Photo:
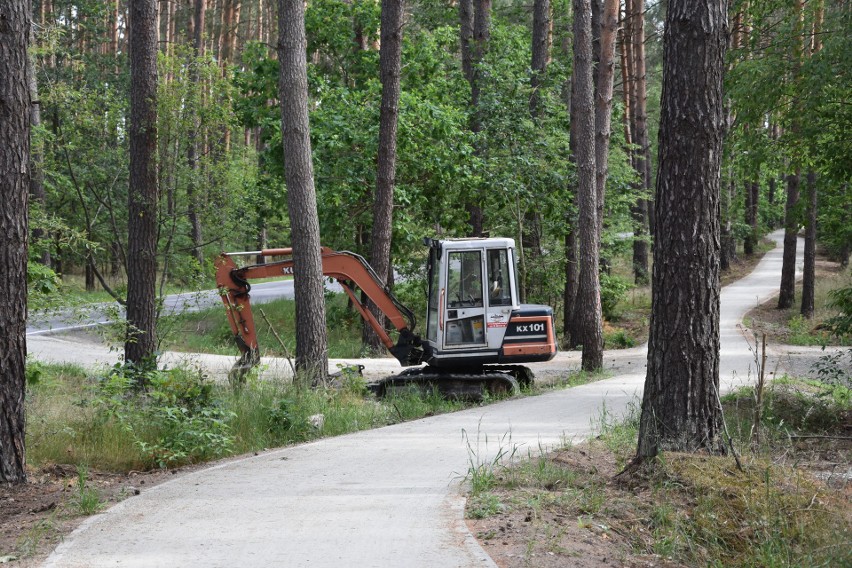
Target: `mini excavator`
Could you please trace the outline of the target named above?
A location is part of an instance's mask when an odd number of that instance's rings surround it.
[[[533,380],[532,370],[520,364],[552,360],[557,351],[552,307],[519,303],[514,239],[505,238],[471,238],[438,240],[427,238],[423,242],[429,249],[427,265],[428,290],[425,338],[415,333],[416,319],[413,312],[402,304],[382,282],[364,258],[354,253],[321,247],[322,273],[339,283],[359,313],[405,370],[398,374],[367,385],[378,397],[411,384],[437,389],[448,398],[481,398],[484,392],[495,394],[513,393]],[[241,356],[232,370],[232,379],[241,377],[260,361],[258,340],[250,301],[251,279],[293,276],[294,266],[291,247],[248,252],[224,253],[215,260],[216,279]],[[376,305],[395,329],[396,342],[386,328],[361,301],[357,289]],[[237,267],[234,256],[279,257],[267,263]]]

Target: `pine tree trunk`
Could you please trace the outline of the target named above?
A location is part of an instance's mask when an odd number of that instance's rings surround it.
[[[307,73],[304,4],[302,0],[279,0],[278,26],[279,30],[278,57],[280,62],[279,91],[282,119],[282,138],[284,150],[285,178],[293,248],[296,337],[296,369],[302,381],[324,382],[328,371],[328,356],[319,225],[313,174],[308,109]]]
[[[635,126],[634,131],[634,143],[640,147],[636,155],[635,168],[639,175],[646,193],[651,192],[651,170],[650,147],[647,128],[647,92],[644,20],[644,13],[645,7],[644,0],[632,0],[633,12],[627,16],[632,18],[631,24],[632,32],[632,51],[634,59],[633,69],[635,81],[634,85],[636,101],[633,117]],[[649,199],[645,205],[650,236],[655,236],[654,201]]]
[[[565,255],[566,259],[565,272],[565,283],[563,295],[563,348],[568,349],[575,349],[578,345],[578,330],[574,315],[579,277],[577,254],[576,232],[573,228],[565,233]],[[574,225],[573,221],[567,221],[566,225]]]
[[[800,156],[793,156],[793,172],[787,175],[787,198],[785,206],[785,233],[780,290],[778,304],[778,309],[787,309],[792,307],[795,301],[795,269],[797,242],[797,237],[800,221],[798,207],[801,177]],[[804,33],[804,0],[793,0],[793,7],[795,19],[793,37],[802,39],[793,42],[792,51],[792,68],[790,80],[793,85],[800,83],[801,68],[804,52],[804,44],[809,42]],[[800,122],[802,110],[802,104],[798,97],[794,96],[792,103],[792,120],[789,128],[793,139],[797,138],[801,129]]]
[[[632,19],[629,15],[632,9],[632,0],[625,0],[625,11],[622,17],[622,26],[619,30],[619,38],[624,112],[624,124],[625,142],[629,148],[633,143],[633,130],[634,124],[633,115],[636,102],[634,73],[633,68],[634,62],[632,40]],[[636,187],[637,197],[631,207],[631,214],[633,222],[633,242],[632,259],[634,282],[640,286],[648,284],[647,203],[644,196],[644,184],[640,182]],[[635,153],[631,151],[631,162],[635,169]]]
[[[202,126],[198,114],[201,103],[199,66],[205,54],[204,38],[205,20],[207,9],[207,0],[194,0],[193,37],[194,58],[190,63],[190,81],[196,90],[195,103],[189,107],[193,115],[187,148],[187,160],[190,171],[189,179],[187,185],[187,215],[190,226],[190,238],[193,245],[192,253],[199,267],[203,266],[204,258],[201,246],[203,241],[201,222],[198,211],[199,207],[199,189],[203,175],[199,163],[198,155],[199,137]]]
[[[814,317],[815,289],[816,232],[817,216],[817,200],[816,175],[814,171],[809,171],[806,178],[807,182],[808,198],[806,214],[806,221],[804,251],[804,260],[801,307],[801,315],[805,318],[810,319]]]
[[[721,229],[721,236],[720,241],[721,245],[720,262],[720,267],[722,271],[727,271],[736,259],[736,242],[733,235],[730,209],[734,199],[735,185],[732,168],[729,168],[728,175],[728,183],[722,199],[722,215],[725,221]]]
[[[31,150],[29,167],[30,171],[30,195],[33,201],[38,204],[44,209],[46,202],[46,194],[44,186],[43,160],[42,149],[36,145],[32,145]],[[35,67],[34,56],[30,55],[27,60],[28,68],[28,79],[29,95],[31,103],[30,110],[30,123],[33,131],[41,125],[41,105],[38,90],[37,75]],[[45,244],[38,262],[46,266],[50,266],[51,260],[50,250]],[[34,243],[44,238],[44,230],[35,227],[32,231],[32,240]]]
[[[27,299],[28,212],[28,194],[30,187],[30,85],[28,79],[28,49],[30,33],[30,0],[7,0],[0,7],[0,121],[0,195],[3,205],[0,209],[0,280],[0,400],[0,482],[21,483],[26,482],[25,453],[25,382]]]
[[[798,230],[799,222],[797,207],[799,195],[800,172],[796,172],[787,176],[787,198],[785,208],[785,234],[783,244],[783,251],[782,270],[778,305],[778,309],[787,309],[793,306],[795,299],[795,269]]]
[[[744,241],[744,254],[749,256],[754,254],[757,238],[757,212],[758,206],[757,201],[759,197],[759,186],[757,181],[750,181],[744,188],[746,198],[745,217],[745,223],[749,226],[750,230]]]
[[[592,51],[591,0],[573,0],[574,14],[574,82],[571,115],[572,130],[576,134],[575,153],[578,175],[578,187],[579,281],[573,317],[579,328],[579,341],[582,345],[582,368],[587,371],[593,371],[602,367],[603,347],[599,276],[599,243],[597,215],[594,96]]]
[[[721,452],[720,411],[717,401],[719,374],[719,300],[720,294],[719,237],[719,199],[722,147],[726,125],[722,87],[727,29],[726,5],[710,0],[669,0],[666,14],[659,150],[659,169],[656,191],[656,224],[648,363],[643,398],[637,457],[641,460],[669,450],[691,452],[702,448]]]
[[[371,263],[382,284],[387,284],[391,270],[390,261],[397,148],[397,130],[399,107],[402,39],[404,10],[404,0],[382,0],[380,63],[380,68],[382,87],[382,98],[380,112],[380,125],[377,164],[377,181],[375,199],[373,206],[373,223],[371,237]],[[376,350],[382,349],[383,346],[377,334],[370,329],[367,335],[370,347]],[[378,321],[383,322],[386,315],[370,301],[370,308]]]
[[[480,104],[481,80],[481,71],[479,67],[487,51],[490,40],[492,0],[475,0],[475,10],[473,18],[473,31],[471,47],[472,68],[470,72],[471,80],[471,131],[475,134],[481,133],[483,119]],[[484,194],[482,188],[477,188],[473,197],[466,204],[470,228],[469,236],[478,237],[483,236],[484,226],[484,217],[482,205]],[[484,146],[480,141],[475,150],[481,157],[484,152]]]
[[[130,62],[131,66],[129,147],[130,151],[130,175],[128,198],[128,247],[127,336],[125,344],[125,360],[130,363],[151,364],[157,347],[156,333],[157,210],[158,198],[157,171],[157,55],[156,0],[130,0]]]
[[[551,22],[550,9],[550,0],[534,0],[531,54],[531,93],[529,101],[530,115],[533,121],[537,121],[541,113],[540,94],[539,90],[544,80],[550,58],[550,26]],[[519,289],[522,302],[526,302],[529,296],[529,291],[533,284],[526,266],[536,264],[542,255],[541,232],[541,213],[537,207],[530,208],[526,201],[522,201],[523,213],[519,234],[520,238],[520,284]]]
[[[615,60],[615,42],[618,20],[619,0],[605,0],[600,18],[599,59],[597,63],[597,78],[595,88],[595,140],[597,232],[599,243],[603,232],[603,220],[605,191],[608,174],[608,156],[609,152]]]

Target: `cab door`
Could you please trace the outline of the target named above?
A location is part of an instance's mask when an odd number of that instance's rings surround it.
[[[516,303],[513,284],[514,268],[513,250],[507,247],[490,248],[485,251],[486,257],[487,281],[486,312],[486,327],[487,343],[490,348],[498,349],[502,346],[507,327],[513,310]]]
[[[484,277],[484,264],[483,251],[479,249],[448,250],[446,277],[444,289],[444,324],[443,345],[444,349],[456,349],[485,347],[487,340],[485,322],[486,281]]]

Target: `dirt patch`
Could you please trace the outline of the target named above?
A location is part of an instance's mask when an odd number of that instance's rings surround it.
[[[492,493],[502,505],[500,513],[480,519],[467,519],[468,527],[497,565],[502,568],[553,568],[569,566],[582,568],[672,566],[680,566],[648,550],[637,550],[634,543],[635,521],[644,514],[624,498],[624,491],[615,480],[619,469],[614,455],[594,445],[584,444],[576,447],[555,452],[546,457],[549,466],[565,471],[571,487],[559,487],[563,483],[551,482],[550,489],[522,486],[511,489],[496,489]],[[609,503],[605,514],[601,514],[600,507],[605,503]]]
[[[86,519],[88,515],[81,513],[79,475],[75,466],[59,464],[29,471],[27,484],[0,484],[0,563],[9,562],[11,566],[26,567],[39,565],[61,541]],[[98,510],[104,510],[112,505],[166,481],[204,466],[199,465],[170,470],[162,470],[121,474],[92,471],[86,472],[85,488],[101,502]]]

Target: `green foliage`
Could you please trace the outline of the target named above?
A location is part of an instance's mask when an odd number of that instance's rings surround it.
[[[60,300],[56,296],[61,287],[61,278],[50,268],[37,262],[29,261],[27,265],[28,299],[27,297],[28,309],[32,311],[41,310],[58,304]]]
[[[829,295],[831,299],[829,305],[840,310],[840,314],[830,319],[826,322],[827,326],[836,337],[843,337],[852,334],[852,287],[845,288],[831,291]]]
[[[636,340],[632,337],[622,328],[611,333],[604,333],[605,347],[609,349],[615,348],[617,349],[630,348],[636,346]]]
[[[100,382],[100,393],[92,400],[96,410],[95,419],[105,424],[113,422],[130,436],[146,460],[160,467],[201,461],[231,453],[234,441],[227,423],[234,415],[219,407],[211,397],[211,386],[203,375],[182,369],[166,371],[136,369],[118,366]],[[138,391],[139,382],[149,385],[147,391]]]
[[[630,281],[622,277],[602,272],[600,275],[601,297],[601,303],[603,316],[607,319],[615,319],[618,315],[615,309],[619,303],[626,298],[628,292],[632,287]]]

